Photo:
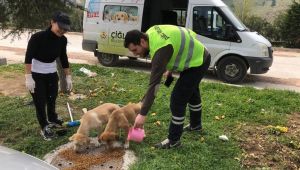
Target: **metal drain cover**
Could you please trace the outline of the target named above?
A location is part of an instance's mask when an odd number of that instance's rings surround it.
[[[44,160],[49,163],[62,170],[100,170],[98,169],[105,170],[124,170],[128,169],[130,165],[137,161],[133,151],[128,150],[124,150],[123,148],[108,149],[103,145],[97,146],[97,138],[91,138],[91,145],[84,152],[80,153],[76,153],[73,149],[73,145],[71,142],[61,146],[44,156]]]

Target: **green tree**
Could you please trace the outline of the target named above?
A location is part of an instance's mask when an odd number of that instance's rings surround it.
[[[233,10],[235,14],[239,18],[244,22],[245,21],[247,17],[251,16],[250,13],[251,15],[251,10],[255,5],[255,1],[251,0],[233,0]]]
[[[286,42],[286,46],[289,47],[296,48],[300,48],[300,3],[296,1],[293,2],[293,3],[287,11],[281,15],[275,20],[274,25],[278,28],[281,39]]]
[[[0,0],[0,8],[1,12],[0,15],[0,27],[1,31],[6,31],[9,27],[9,34],[19,35],[21,33],[25,31],[36,31],[34,29],[45,29],[50,24],[50,20],[52,15],[55,11],[63,11],[67,13],[72,17],[74,12],[74,7],[79,7],[69,0],[50,0],[52,1],[46,0]]]
[[[267,20],[257,16],[249,16],[244,20],[244,24],[252,31],[255,31],[264,36],[268,39],[272,41],[277,41],[279,37],[277,35],[276,31],[271,23],[270,24]]]
[[[36,31],[36,29],[44,29],[50,25],[50,20],[54,12],[59,11],[63,11],[69,14],[71,19],[71,30],[74,30],[74,28],[80,31],[82,30],[82,11],[78,10],[78,8],[83,9],[83,8],[77,5],[71,0],[0,0],[0,11],[1,9],[0,18],[0,30],[3,31],[9,30],[7,34],[3,36],[6,38],[10,35],[13,35],[13,38],[17,37],[25,31],[29,31],[29,34]],[[65,76],[62,68],[60,64],[58,64],[58,71],[60,79],[60,88],[62,92],[67,92]],[[74,27],[74,23],[79,23],[81,26],[75,25]],[[59,59],[57,62],[60,63]]]
[[[284,45],[286,45],[283,42],[284,41],[282,37],[281,28],[285,27],[283,26],[285,21],[284,22],[285,18],[285,13],[282,13],[278,15],[277,16],[274,20],[273,25],[272,23],[275,34],[276,32],[275,37],[275,41],[280,42],[282,43],[279,44]]]

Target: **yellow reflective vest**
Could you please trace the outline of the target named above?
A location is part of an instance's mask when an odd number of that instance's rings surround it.
[[[191,30],[182,27],[170,25],[156,25],[147,30],[146,34],[148,35],[149,39],[150,56],[152,60],[157,50],[170,44],[173,46],[173,54],[170,60],[167,65],[167,70],[180,72],[189,68],[201,66],[203,64],[204,46],[201,42],[196,39],[196,33]]]

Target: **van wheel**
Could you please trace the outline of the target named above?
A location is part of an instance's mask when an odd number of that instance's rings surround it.
[[[218,62],[217,67],[217,74],[220,79],[225,82],[232,83],[237,83],[242,81],[245,77],[247,73],[247,66],[244,60],[236,56],[229,56],[222,59],[222,60]]]
[[[117,64],[119,57],[118,55],[103,53],[98,53],[97,57],[100,63],[104,66],[115,66]]]

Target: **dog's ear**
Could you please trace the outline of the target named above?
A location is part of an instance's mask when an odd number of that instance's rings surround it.
[[[119,123],[119,127],[125,130],[126,131],[128,131],[130,127],[130,125],[127,119],[123,121],[120,121]]]
[[[100,137],[100,140],[103,141],[109,142],[110,141],[114,141],[118,138],[115,137],[117,137],[116,133],[112,132],[103,132]]]
[[[125,21],[128,21],[129,17],[127,13],[125,11],[124,15]]]
[[[98,140],[102,141],[106,141],[107,136],[106,138],[107,135],[107,132],[103,132],[98,139]]]
[[[118,126],[125,129],[125,127],[126,129],[128,125],[129,127],[129,123],[127,119],[124,115],[126,114],[122,113],[122,117],[121,115],[120,118],[118,121]]]
[[[111,19],[112,20],[115,22],[116,22],[116,15],[118,14],[114,13],[116,14],[112,14]]]
[[[118,139],[118,135],[114,132],[110,132],[109,134],[111,142],[112,141],[114,141]]]

